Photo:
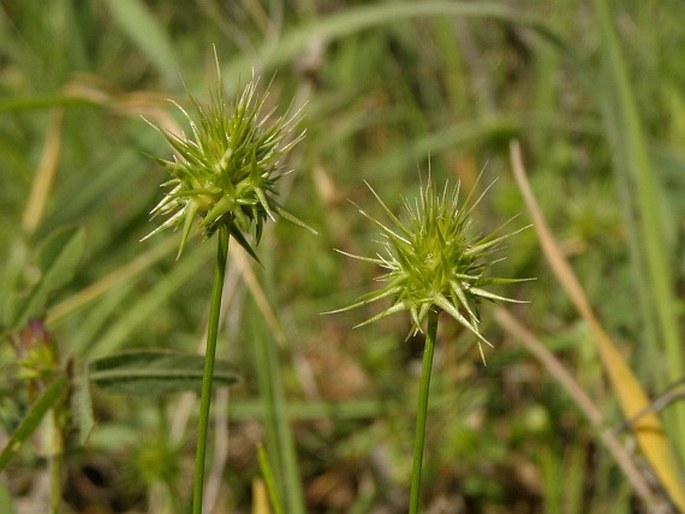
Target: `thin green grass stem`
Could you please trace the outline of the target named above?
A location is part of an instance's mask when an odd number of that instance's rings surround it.
[[[267,448],[277,474],[275,484],[276,490],[284,497],[289,513],[294,514],[305,514],[306,510],[302,488],[301,475],[297,458],[297,453],[286,407],[278,348],[273,338],[266,334],[262,322],[256,327],[255,348],[255,362],[261,396],[264,402],[265,412],[264,420],[267,439]]]
[[[260,401],[263,407],[264,417],[264,426],[266,446],[275,476],[274,485],[278,494],[282,498],[287,498],[283,477],[283,471],[282,452],[280,448],[276,418],[277,409],[275,405],[274,380],[270,373],[270,359],[266,334],[260,321],[254,315],[252,320],[254,331],[254,346],[255,368],[258,384]]]
[[[274,377],[275,401],[273,405],[275,409],[274,415],[285,475],[284,480],[287,492],[287,500],[290,514],[306,514],[305,503],[303,493],[302,482],[294,436],[285,409],[286,402],[280,373]],[[273,365],[273,369],[279,369],[280,363],[273,359],[278,357],[278,349],[274,343],[273,338],[269,340],[270,351],[273,355],[270,361]]]
[[[258,445],[258,459],[260,470],[264,479],[269,497],[275,514],[284,514],[281,497],[277,488],[276,481],[273,472],[273,470],[268,457],[262,445]]]
[[[229,234],[227,226],[221,226],[218,231],[217,258],[213,288],[210,307],[201,395],[198,434],[197,439],[192,514],[202,514],[205,465],[211,399],[217,339],[221,307],[221,303],[227,260],[229,241]]]
[[[409,514],[418,514],[419,508],[421,478],[426,422],[427,417],[429,392],[438,322],[438,312],[432,309],[428,316],[428,320],[419,389],[415,437],[414,442],[410,497]]]

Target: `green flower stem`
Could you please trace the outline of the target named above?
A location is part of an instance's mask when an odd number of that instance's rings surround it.
[[[413,457],[409,514],[417,514],[419,510],[420,489],[422,465],[429,392],[438,321],[438,311],[432,308],[428,315],[428,324],[426,334],[422,368],[420,380]]]
[[[217,258],[207,333],[207,337],[201,396],[199,423],[196,452],[196,462],[193,495],[193,514],[202,514],[202,506],[204,482],[205,464],[209,419],[216,348],[222,297],[229,242],[229,231],[227,226],[223,225],[218,229]]]

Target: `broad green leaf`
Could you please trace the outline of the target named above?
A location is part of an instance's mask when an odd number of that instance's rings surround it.
[[[85,240],[83,230],[76,227],[69,227],[55,232],[48,238],[39,250],[35,258],[35,262],[40,271],[40,278],[25,298],[9,298],[8,302],[15,302],[7,307],[6,325],[13,329],[21,328],[30,318],[42,315],[51,293],[70,282],[77,270],[85,245]]]
[[[68,386],[68,377],[66,373],[61,373],[45,390],[31,407],[26,415],[22,420],[5,447],[0,454],[0,471],[2,471],[17,453],[24,443],[33,433],[39,425],[47,411],[57,402]]]
[[[98,386],[101,390],[111,393],[156,396],[187,391],[200,392],[204,366],[204,357],[199,355],[190,355],[162,350],[143,350],[123,352],[115,355],[99,358],[91,361],[89,368],[90,383]],[[218,385],[231,385],[239,379],[233,366],[228,361],[216,360],[213,381]]]

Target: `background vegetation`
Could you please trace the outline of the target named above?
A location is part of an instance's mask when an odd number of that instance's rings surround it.
[[[195,352],[202,340],[212,275],[213,245],[191,245],[176,263],[177,233],[138,243],[152,228],[147,212],[160,200],[164,171],[146,156],[167,154],[166,143],[140,116],[175,129],[178,114],[165,99],[186,102],[185,88],[202,100],[215,76],[212,44],[216,46],[227,89],[234,93],[254,72],[272,84],[270,99],[280,110],[304,105],[306,138],[295,150],[280,198],[289,210],[319,231],[318,238],[284,221],[269,227],[258,250],[263,266],[253,265],[232,246],[219,354],[236,364],[242,381],[219,394],[214,406],[217,423],[208,488],[218,512],[259,512],[257,443],[273,440],[263,421],[270,383],[258,380],[254,369],[265,340],[278,344],[285,413],[291,420],[307,513],[395,513],[406,509],[416,390],[423,340],[405,337],[411,323],[402,315],[355,331],[351,327],[378,311],[373,306],[328,317],[319,314],[351,303],[380,272],[332,250],[373,256],[378,233],[348,200],[382,219],[380,207],[362,181],[367,180],[393,209],[401,206],[402,196],[414,197],[429,167],[437,182],[461,180],[464,191],[498,180],[479,208],[477,223],[485,233],[517,214],[516,228],[530,219],[511,174],[509,140],[521,141],[534,193],[605,330],[613,336],[646,390],[654,397],[681,378],[680,337],[685,279],[685,60],[685,7],[677,1],[583,2],[568,0],[483,3],[314,0],[221,2],[213,0],[54,0],[50,2],[5,1],[0,6],[0,270],[3,300],[39,280],[35,253],[47,236],[64,225],[85,229],[84,253],[74,278],[48,299],[44,316],[64,362],[71,358],[77,371],[90,359],[127,349],[161,347]],[[605,513],[638,510],[631,488],[583,415],[554,377],[483,306],[484,331],[495,346],[483,367],[472,334],[445,319],[439,337],[427,436],[423,491],[426,512]],[[96,427],[82,446],[75,429],[68,433],[64,462],[64,512],[183,512],[190,498],[195,396],[175,396],[159,401],[94,392]],[[554,277],[532,229],[511,240],[498,275],[538,278],[505,294],[531,301],[510,311],[560,359],[626,443],[632,443],[589,330]],[[0,497],[3,512],[42,512],[47,474],[41,440],[36,436],[2,474]],[[3,446],[30,404],[11,345],[0,345],[0,424]],[[664,411],[669,436],[678,442],[678,401]],[[607,7],[615,39],[609,38],[598,14]]]

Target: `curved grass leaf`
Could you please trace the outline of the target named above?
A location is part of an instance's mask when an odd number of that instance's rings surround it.
[[[408,19],[439,17],[480,17],[529,27],[549,42],[560,48],[566,53],[571,51],[544,19],[529,15],[497,3],[483,2],[466,3],[442,1],[410,2],[407,1],[365,5],[342,10],[337,13],[317,19],[316,22],[302,25],[286,33],[277,45],[265,45],[260,53],[258,61],[265,70],[276,68],[300,56],[313,40],[332,41],[354,33],[380,26],[387,25]],[[254,60],[249,61],[245,58],[238,58],[231,67],[225,67],[223,75],[229,88],[235,85],[235,78],[241,76],[240,71],[247,69]]]
[[[75,388],[75,403],[77,410],[77,418],[79,434],[79,442],[81,446],[85,446],[95,425],[95,421],[92,402],[89,377],[88,366],[84,366],[81,379]]]
[[[275,477],[266,451],[261,444],[257,446],[258,454],[258,459],[260,471],[264,479],[269,498],[275,514],[284,514],[284,509],[278,490]]]
[[[89,366],[89,381],[105,392],[155,397],[163,395],[188,391],[200,392],[204,366],[204,355],[190,355],[163,350],[142,350],[140,351],[129,351],[93,360]],[[236,382],[239,378],[234,368],[228,361],[216,360],[213,380],[216,384],[226,386]]]
[[[176,85],[179,81],[179,67],[171,40],[164,27],[144,3],[137,0],[108,0],[107,4],[113,17],[126,34],[143,52],[163,75],[165,80],[171,85]]]
[[[177,293],[183,284],[196,275],[202,267],[208,264],[211,253],[208,246],[200,245],[181,262],[170,270],[163,280],[158,281],[151,289],[132,301],[126,313],[113,322],[106,326],[106,330],[97,340],[87,340],[79,338],[80,344],[74,347],[74,354],[79,355],[102,356],[115,354],[124,348],[132,333],[144,324],[172,295]],[[147,265],[144,261],[138,263],[134,269],[144,269],[139,266]],[[129,274],[130,270],[123,270]]]
[[[0,454],[0,470],[1,472],[17,453],[24,443],[33,433],[37,428],[46,413],[59,399],[68,386],[68,377],[66,373],[61,373],[45,390],[31,407],[26,415],[22,420],[5,447]]]
[[[30,318],[40,316],[45,309],[50,294],[70,282],[76,272],[85,247],[85,239],[83,230],[77,227],[67,227],[54,232],[44,243],[36,255],[35,263],[40,270],[40,278],[30,291],[27,296],[21,297],[8,298],[8,303],[5,314],[5,325],[11,329],[16,329],[24,325]]]

